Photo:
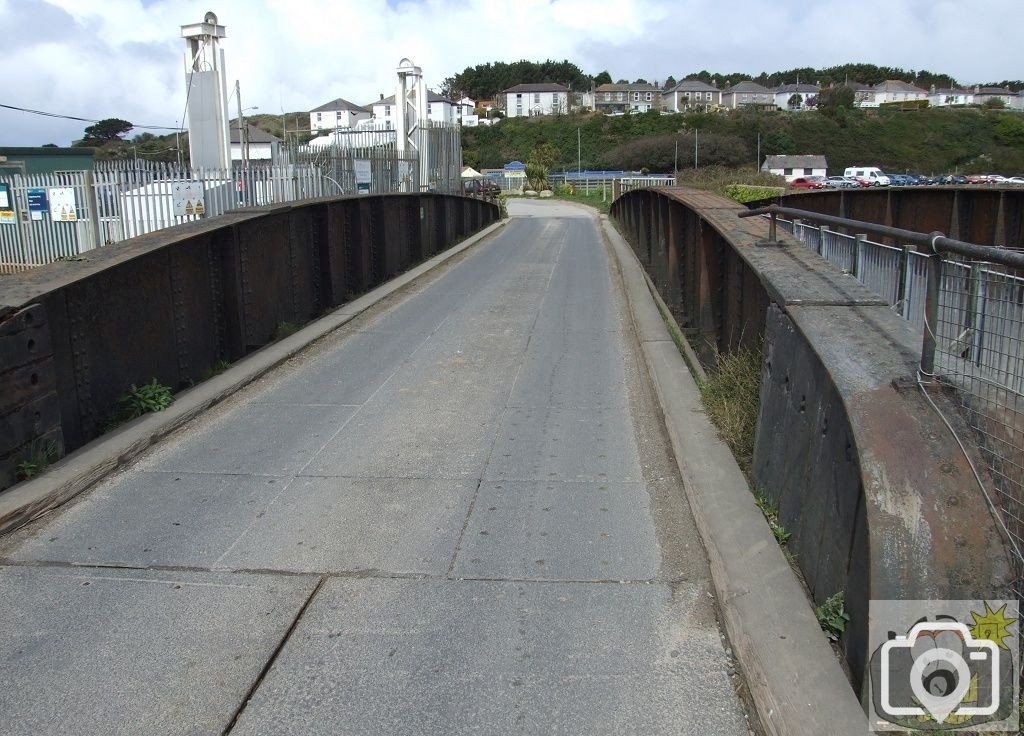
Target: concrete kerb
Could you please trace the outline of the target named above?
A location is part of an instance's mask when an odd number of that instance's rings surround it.
[[[617,258],[643,353],[661,404],[667,428],[689,502],[708,557],[725,631],[741,668],[761,724],[768,733],[781,736],[862,735],[867,731],[867,719],[832,649],[819,626],[805,592],[773,536],[737,463],[704,412],[698,389],[660,315],[638,259],[607,218],[602,217],[603,229]]]
[[[161,412],[146,415],[100,437],[64,458],[40,475],[0,493],[0,534],[10,532],[70,500],[136,457],[161,439],[266,374],[317,341],[325,337],[392,294],[486,238],[508,221],[501,220],[325,316],[310,323],[290,336],[267,346],[238,361],[224,372],[180,394],[169,408]]]

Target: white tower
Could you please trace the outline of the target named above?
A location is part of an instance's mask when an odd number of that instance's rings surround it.
[[[398,82],[395,96],[397,117],[396,134],[398,151],[406,153],[415,152],[419,162],[419,190],[428,190],[430,180],[429,139],[425,129],[427,118],[428,102],[422,70],[407,58],[402,58],[397,70]]]
[[[205,14],[203,22],[181,26],[181,35],[186,41],[185,61],[190,159],[192,167],[226,169],[230,167],[230,142],[228,124],[227,89],[223,50],[219,49],[219,40],[226,37],[226,27],[218,25],[216,16],[212,11]]]

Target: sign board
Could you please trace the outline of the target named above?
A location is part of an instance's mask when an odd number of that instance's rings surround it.
[[[27,191],[27,198],[28,208],[31,220],[38,221],[42,220],[45,212],[49,211],[49,203],[45,188],[29,188]]]
[[[190,181],[180,181],[174,183],[172,187],[172,196],[173,212],[175,216],[182,216],[201,215],[205,214],[204,193],[202,182]]]
[[[369,194],[372,181],[372,176],[371,161],[366,159],[356,159],[354,162],[356,189],[359,194]]]
[[[16,214],[13,208],[13,202],[10,190],[10,186],[7,184],[0,183],[0,224],[17,224],[17,219]]]
[[[75,192],[73,188],[69,187],[49,188],[48,195],[51,208],[50,211],[52,221],[72,222],[77,221],[77,214]]]

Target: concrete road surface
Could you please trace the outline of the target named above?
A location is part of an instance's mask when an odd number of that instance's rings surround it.
[[[512,201],[512,222],[497,234],[194,423],[130,467],[65,507],[0,542],[0,710],[5,734],[701,734],[746,735],[748,730],[710,592],[709,573],[638,350],[616,272],[591,214],[569,204]]]

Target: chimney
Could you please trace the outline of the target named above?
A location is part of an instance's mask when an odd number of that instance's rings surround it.
[[[384,99],[384,95],[385,94],[381,93],[379,95],[381,101],[385,100]]]

